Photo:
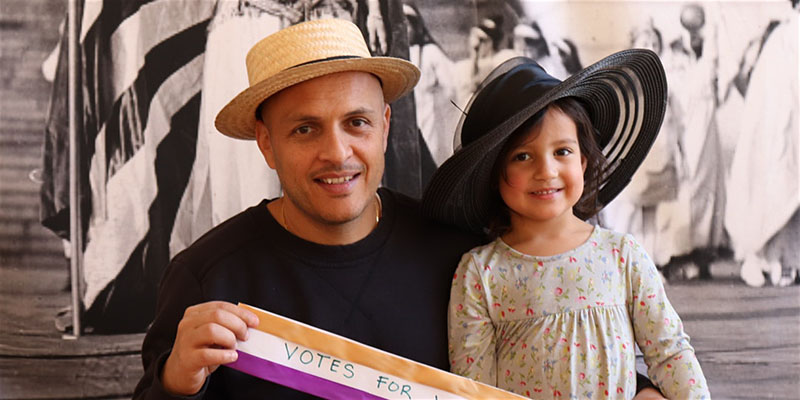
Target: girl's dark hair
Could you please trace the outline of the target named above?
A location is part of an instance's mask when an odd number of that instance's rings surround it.
[[[606,160],[597,142],[595,130],[585,106],[575,97],[565,97],[555,101],[531,117],[510,135],[497,157],[492,170],[492,188],[493,196],[490,213],[488,232],[493,237],[501,236],[510,230],[510,217],[509,210],[501,198],[499,191],[499,180],[507,178],[505,174],[505,161],[508,157],[510,152],[516,148],[527,138],[527,134],[540,123],[546,111],[552,108],[560,110],[569,117],[575,123],[581,156],[586,158],[586,168],[584,174],[584,189],[581,197],[573,208],[573,213],[583,220],[593,217],[602,207],[597,201],[597,196],[606,164]]]

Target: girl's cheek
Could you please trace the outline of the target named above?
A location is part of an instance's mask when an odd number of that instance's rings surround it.
[[[520,174],[515,174],[511,172],[507,176],[506,181],[507,185],[512,188],[521,188],[526,186],[527,180],[525,177]]]
[[[522,187],[522,183],[513,180],[509,180],[508,185],[509,187],[514,189],[518,189]]]

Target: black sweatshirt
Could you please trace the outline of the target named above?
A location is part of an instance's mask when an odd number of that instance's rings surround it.
[[[166,395],[159,380],[160,371],[174,341],[179,320],[188,306],[212,300],[246,303],[317,327],[410,359],[443,369],[448,370],[446,315],[452,277],[462,253],[482,243],[479,237],[421,218],[417,201],[382,188],[383,215],[377,227],[365,238],[353,244],[340,246],[321,245],[303,240],[287,232],[268,212],[265,201],[240,213],[212,230],[172,260],[160,285],[156,317],[145,338],[142,352],[145,374],[135,390],[134,399],[182,398]],[[218,399],[272,398],[279,399],[312,398],[311,396],[222,366],[212,374],[201,391],[191,398]]]

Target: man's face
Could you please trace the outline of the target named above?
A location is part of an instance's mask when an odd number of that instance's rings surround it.
[[[362,72],[343,72],[322,76],[290,87],[270,97],[264,104],[261,115],[264,122],[257,121],[256,136],[259,147],[269,166],[277,171],[286,198],[285,211],[292,226],[307,223],[334,226],[360,221],[364,218],[375,219],[374,214],[366,215],[366,210],[374,200],[374,196],[383,174],[391,108],[384,101],[379,80],[373,75]]]

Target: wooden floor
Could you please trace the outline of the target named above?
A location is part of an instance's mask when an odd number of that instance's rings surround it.
[[[712,269],[713,279],[709,281],[675,282],[668,285],[668,295],[682,317],[702,365],[715,399],[800,399],[800,286],[748,288],[736,278],[736,268],[730,261],[716,262]],[[134,386],[142,372],[139,356],[142,335],[84,335],[78,340],[63,340],[52,324],[56,312],[69,302],[69,293],[61,290],[66,278],[66,271],[24,270],[0,266],[0,399],[103,399],[130,398]]]

